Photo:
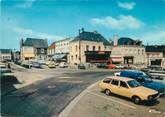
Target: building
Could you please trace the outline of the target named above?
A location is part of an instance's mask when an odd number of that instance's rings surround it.
[[[3,61],[11,61],[12,59],[12,50],[10,49],[0,49],[0,59],[1,63]]]
[[[74,38],[70,43],[69,49],[70,51],[69,55],[70,65],[76,65],[80,63],[95,63],[104,62],[108,62],[110,57],[110,49],[111,51],[110,43],[99,33],[95,31],[91,32],[84,31],[83,27],[80,31],[79,29],[79,35]]]
[[[164,67],[165,67],[165,45],[147,45],[145,49],[146,49],[147,63],[148,66],[153,65],[158,65]]]
[[[49,59],[52,59],[53,55],[54,57],[55,51],[55,46],[56,48],[55,43],[54,41],[48,48],[47,53]]]
[[[12,53],[13,61],[16,62],[20,60],[21,59],[20,56],[20,51],[13,51]]]
[[[59,61],[60,62],[61,61],[68,62],[69,47],[69,44],[72,39],[73,38],[68,38],[54,42],[55,44],[55,52],[53,58],[55,61]]]
[[[48,46],[47,39],[42,39],[30,38],[26,38],[25,42],[22,38],[21,40],[20,49],[21,55],[21,59],[23,60],[34,59],[38,59],[43,60],[47,58],[47,50]]]
[[[130,38],[126,37],[122,37],[118,39],[118,36],[115,36],[114,39],[114,45],[113,47],[111,56],[113,63],[128,64],[139,64],[141,65],[146,63],[146,59],[145,48],[142,44],[142,42],[138,40],[134,40]]]

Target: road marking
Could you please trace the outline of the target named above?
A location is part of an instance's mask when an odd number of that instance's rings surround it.
[[[90,91],[86,91],[89,93],[102,98],[109,100],[122,105],[133,109],[136,109],[136,107],[130,105],[117,100],[112,99],[98,94],[94,93]]]
[[[74,81],[68,80],[60,80],[56,82],[61,82],[74,83],[82,83],[84,81],[81,80],[77,81],[79,80],[75,81],[77,80]]]

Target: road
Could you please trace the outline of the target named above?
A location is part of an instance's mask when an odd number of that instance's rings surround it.
[[[70,101],[74,99],[77,95],[87,87],[93,83],[103,78],[108,75],[112,75],[112,72],[105,70],[101,70],[97,71],[93,70],[92,71],[88,70],[81,70],[61,69],[55,69],[51,70],[31,70],[31,72],[36,72],[39,74],[49,74],[50,78],[42,80],[20,89],[16,90],[16,89],[13,91],[9,93],[5,93],[5,94],[1,96],[1,110],[2,116],[15,116],[20,117],[18,116],[31,117],[43,117],[54,116],[58,116],[61,111],[68,105]],[[1,85],[2,89],[4,90],[7,89],[2,87],[5,85]],[[30,75],[31,75],[30,70],[28,70],[29,74]]]

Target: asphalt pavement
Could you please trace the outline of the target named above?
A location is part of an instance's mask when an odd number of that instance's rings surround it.
[[[80,70],[60,69],[55,69],[53,70],[42,70],[39,72],[37,70],[33,70],[33,72],[36,72],[44,74],[51,74],[51,78],[45,79],[32,84],[32,85],[27,86],[20,89],[16,89],[13,91],[1,96],[1,115],[4,116],[11,116],[22,117],[20,116],[29,117],[43,117],[54,116],[58,116],[59,114],[69,103],[72,100],[82,91],[87,87],[97,81],[103,78],[108,75],[112,75],[112,72],[105,70],[101,70],[97,71],[93,70]],[[5,88],[2,89],[5,90]],[[30,71],[29,74],[30,76]]]

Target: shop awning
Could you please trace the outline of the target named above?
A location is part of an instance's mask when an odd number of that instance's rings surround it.
[[[67,57],[67,54],[55,54],[53,57],[54,60],[59,60],[63,59]]]

